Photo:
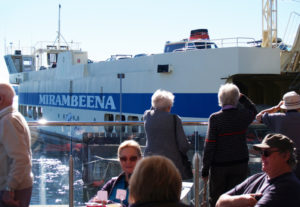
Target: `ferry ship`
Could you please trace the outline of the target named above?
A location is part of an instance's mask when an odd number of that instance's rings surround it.
[[[5,59],[10,76],[10,83],[18,85],[19,111],[25,116],[28,121],[36,121],[42,119],[50,121],[78,121],[82,122],[123,121],[141,121],[144,111],[151,107],[151,95],[158,89],[164,89],[173,92],[175,96],[175,102],[171,112],[180,115],[184,120],[195,121],[206,121],[210,114],[220,109],[218,105],[217,95],[219,86],[227,82],[233,82],[240,88],[241,92],[247,95],[258,105],[272,105],[278,102],[285,91],[289,90],[289,85],[296,75],[281,75],[280,56],[280,49],[276,47],[263,48],[252,44],[258,42],[249,38],[237,38],[217,40],[210,40],[207,29],[192,30],[190,37],[176,42],[167,41],[163,53],[150,55],[140,54],[135,56],[121,55],[114,55],[105,61],[90,61],[87,52],[80,49],[70,48],[74,44],[60,41],[60,31],[54,44],[41,43],[40,47],[35,47],[32,54],[25,54],[20,50],[16,50],[14,54],[5,55]],[[114,127],[106,127],[104,132],[109,133],[115,132]],[[134,128],[129,128],[125,130],[142,130]]]

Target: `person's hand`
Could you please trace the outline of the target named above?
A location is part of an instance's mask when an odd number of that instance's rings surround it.
[[[15,200],[14,201],[14,196],[15,196],[13,191],[4,191],[2,198],[3,203],[9,206],[19,207],[19,201]]]
[[[258,113],[256,116],[256,121],[259,123],[263,122],[262,121],[262,117],[263,113],[261,112],[262,113]]]
[[[257,196],[261,196],[261,194],[247,194],[243,195],[240,195],[238,200],[239,204],[239,206],[252,207],[256,205],[257,201],[255,197]]]
[[[285,104],[284,103],[284,101],[282,99],[275,107],[276,110],[279,110],[281,105]]]
[[[105,200],[100,200],[96,197],[94,197],[91,201],[95,203],[100,203],[106,205],[107,203],[107,201]]]
[[[274,113],[280,110],[280,106],[283,105],[284,101],[280,101],[277,105],[272,107],[273,108],[266,109],[262,111],[256,115],[256,120],[260,123],[262,122],[262,118],[263,114],[268,113]]]
[[[208,181],[208,176],[204,177],[202,177],[202,179],[206,184]]]
[[[216,207],[226,207],[230,206],[247,207],[251,207],[255,206],[258,200],[257,201],[256,197],[260,198],[262,194],[250,194],[236,195],[232,196],[230,195],[225,194],[221,195],[216,204]]]
[[[104,184],[104,180],[99,180],[101,181],[93,181],[92,185],[96,187],[98,187]]]

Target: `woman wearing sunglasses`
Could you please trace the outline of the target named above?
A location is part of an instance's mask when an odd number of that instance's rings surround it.
[[[132,140],[127,140],[120,144],[120,145],[118,149],[118,156],[120,164],[121,167],[123,172],[117,177],[114,177],[107,182],[102,188],[101,190],[103,191],[107,191],[108,195],[108,203],[121,203],[121,200],[117,198],[117,189],[126,190],[126,197],[122,202],[123,206],[128,206],[128,197],[129,193],[128,188],[129,179],[131,175],[132,174],[137,162],[142,158],[142,153],[140,145],[136,142]],[[90,201],[95,202],[101,202],[106,203],[106,201],[99,200],[96,196]]]

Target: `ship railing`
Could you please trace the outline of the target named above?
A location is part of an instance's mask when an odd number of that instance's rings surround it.
[[[232,47],[255,47],[259,46],[261,41],[257,41],[253,38],[245,37],[235,37],[231,38],[227,38],[215,39],[210,40],[210,42],[214,42],[219,48]]]
[[[27,55],[31,55],[33,51],[32,47],[26,46],[21,46],[20,44],[16,44],[12,42],[10,42],[8,47],[7,45],[3,46],[5,47],[5,55],[15,55],[16,53],[18,54]]]
[[[117,150],[120,143],[125,140],[132,139],[138,142],[144,151],[146,140],[143,122],[71,122],[51,122],[41,121],[39,122],[28,122],[31,130],[32,142],[34,183],[31,205],[56,205],[83,206],[101,187],[110,178],[118,175],[122,171],[118,161]],[[183,124],[185,133],[192,145],[188,153],[189,160],[194,161],[193,165],[196,179],[189,182],[184,182],[183,191],[186,197],[181,199],[186,203],[191,202],[198,206],[202,200],[203,184],[200,178],[201,159],[207,128],[207,122],[184,121]],[[250,150],[253,144],[260,142],[268,130],[264,125],[251,124],[247,132],[247,142]],[[250,154],[249,170],[250,175],[260,171],[260,157],[254,154]]]
[[[39,41],[32,47],[33,49],[32,51],[33,53],[40,49],[47,50],[65,50],[69,49],[74,50],[80,50],[81,44],[80,42],[72,42],[74,41],[64,43],[59,46],[61,48],[58,48],[58,45],[54,44],[54,42],[48,41]]]
[[[14,54],[16,50],[17,51],[21,51],[21,54],[24,55],[32,55],[36,53],[37,53],[38,50],[45,50],[43,51],[52,50],[56,50],[58,49],[56,45],[53,45],[53,42],[47,41],[40,41],[35,44],[36,45],[30,46],[22,45],[19,43],[9,42],[9,45],[5,44],[5,55],[12,54]],[[60,50],[64,50],[68,49],[75,50],[81,50],[81,44],[80,42],[76,42],[70,41],[72,42],[67,42],[67,45],[62,45],[60,46]]]

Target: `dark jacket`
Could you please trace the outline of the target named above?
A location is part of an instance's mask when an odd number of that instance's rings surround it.
[[[123,171],[119,176],[111,178],[101,189],[101,190],[109,192],[108,193],[108,197],[109,197],[112,191],[112,190],[116,184],[122,177],[123,176],[125,176],[125,174]]]
[[[237,108],[224,109],[212,114],[209,119],[207,137],[205,141],[205,145],[203,158],[202,177],[208,177],[210,166],[229,166],[242,163],[247,163],[249,158],[247,145],[246,134],[248,127],[254,119],[257,113],[255,106],[245,95],[242,95]]]
[[[121,178],[125,177],[125,173],[123,171],[119,176],[111,178],[101,189],[101,190],[106,191],[107,191],[108,195],[108,199],[109,198],[113,190],[116,185],[121,179]],[[128,189],[128,184],[127,187]],[[111,203],[113,202],[108,202]],[[127,205],[122,205],[125,206]],[[128,204],[128,201],[127,202]]]
[[[173,161],[173,162],[180,172],[183,179],[186,179],[187,175],[186,175],[182,160],[181,153],[186,154],[190,147],[189,143],[185,135],[182,124],[181,119],[176,115],[171,114],[165,111],[154,109],[156,110],[147,110],[144,114],[144,123],[147,140],[147,142],[144,154],[146,156],[157,155],[161,155],[166,157]],[[176,127],[176,134],[177,144],[175,138],[175,127]],[[176,126],[175,125],[174,116],[176,120]]]

